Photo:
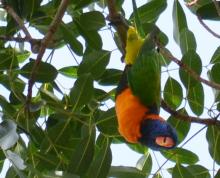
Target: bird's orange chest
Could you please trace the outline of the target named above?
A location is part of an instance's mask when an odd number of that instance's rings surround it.
[[[126,88],[123,92],[118,95],[116,99],[116,105],[115,105],[117,117],[118,118],[119,130],[120,134],[128,141],[134,143],[138,142],[138,140],[141,136],[140,129],[140,124],[144,117],[148,111],[148,108],[147,108],[141,104],[138,98],[133,95],[130,89],[131,88]]]

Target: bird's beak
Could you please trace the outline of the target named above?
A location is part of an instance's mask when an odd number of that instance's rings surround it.
[[[158,144],[160,146],[168,148],[171,148],[175,146],[175,142],[174,141],[171,137],[163,136],[158,136],[157,138],[156,136],[155,143]]]

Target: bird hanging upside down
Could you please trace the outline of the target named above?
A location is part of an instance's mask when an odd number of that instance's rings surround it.
[[[163,118],[159,116],[160,90],[160,68],[154,60],[152,64],[152,62],[148,56],[157,56],[156,51],[155,53],[153,47],[149,46],[148,44],[144,46],[145,40],[141,38],[133,27],[129,27],[127,34],[126,51],[125,61],[126,65],[117,89],[116,94],[116,100],[115,104],[117,119],[118,119],[119,129],[120,134],[130,143],[140,143],[150,148],[155,150],[166,149],[170,149],[175,147],[177,143],[177,136],[175,131]],[[139,60],[140,65],[137,68],[135,62]],[[143,69],[145,66],[145,61],[147,61],[147,67]],[[152,89],[149,85],[152,85]],[[142,62],[142,58],[144,58]]]

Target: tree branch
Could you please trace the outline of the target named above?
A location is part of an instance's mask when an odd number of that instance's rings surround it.
[[[124,57],[125,51],[127,36],[128,25],[125,20],[121,15],[116,9],[115,0],[107,0],[107,4],[109,12],[109,14],[107,18],[111,23],[111,25],[113,25],[117,32],[120,39],[122,50],[123,55]]]
[[[52,39],[52,38],[61,22],[67,7],[69,2],[69,0],[62,0],[55,16],[53,21],[51,23],[49,27],[49,29],[47,33],[43,39],[42,39],[39,51],[32,70],[29,81],[28,82],[28,92],[26,100],[26,105],[29,106],[32,96],[32,89],[35,81],[35,77],[40,63],[42,59],[47,47]]]
[[[220,84],[207,80],[201,77],[193,70],[188,66],[182,62],[178,59],[173,56],[173,55],[169,53],[165,50],[164,49],[160,44],[156,44],[158,45],[160,49],[160,53],[162,54],[169,59],[174,62],[187,72],[189,73],[191,77],[192,77],[198,81],[199,81],[209,86],[218,90],[220,90]]]
[[[216,119],[206,118],[200,118],[186,115],[182,114],[177,111],[173,110],[172,108],[168,106],[164,100],[162,100],[161,103],[162,108],[173,116],[174,116],[181,120],[186,121],[193,123],[197,123],[207,125],[216,125],[220,126],[220,121]]]
[[[31,41],[32,38],[31,35],[25,26],[22,19],[19,17],[12,7],[9,6],[6,2],[2,0],[1,2],[2,2],[3,7],[7,12],[7,13],[11,15],[14,20],[15,20],[19,27],[24,33],[28,41]]]
[[[201,17],[198,15],[197,16],[197,17],[201,25],[211,34],[217,38],[220,38],[220,35],[215,32],[205,24]]]

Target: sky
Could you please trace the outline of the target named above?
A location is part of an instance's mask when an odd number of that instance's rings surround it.
[[[219,40],[207,32],[200,24],[197,19],[185,6],[183,0],[179,0],[186,14],[189,29],[193,32],[196,38],[197,46],[197,52],[202,59],[204,64],[207,65],[209,62],[215,50],[219,45]],[[182,55],[178,46],[172,38],[173,36],[172,9],[173,0],[168,0],[168,6],[164,13],[160,17],[157,23],[158,27],[170,38],[167,48],[172,51],[173,55],[180,59]],[[212,160],[209,156],[208,150],[208,146],[205,139],[205,130],[203,130],[187,144],[183,147],[197,153],[200,159],[199,164],[200,164],[212,170],[213,164]],[[111,146],[113,157],[112,165],[135,166],[137,161],[142,155],[139,154],[133,151],[124,144],[114,145]],[[111,31],[104,28],[100,33],[105,39],[103,42],[103,48],[109,50],[113,50],[108,68],[114,68],[123,69],[124,65],[120,61],[121,56],[120,52],[117,50],[112,37]],[[69,65],[73,65],[75,62],[73,58],[66,47],[62,49],[55,51],[54,58],[52,62],[58,69]],[[155,172],[158,168],[165,160],[160,154],[159,152],[151,151],[152,155],[153,163],[153,168]],[[212,90],[208,87],[204,87],[205,93],[205,104],[208,108],[212,103],[213,99]],[[72,83],[64,77],[60,75],[58,79],[63,88],[67,88],[66,91],[68,94],[68,88],[72,87]],[[132,11],[132,6],[130,0],[126,0],[123,6],[126,13],[126,17],[129,17]],[[220,24],[218,22],[206,21],[206,22],[214,31],[218,32],[220,28]],[[191,130],[186,139],[187,139],[196,132],[203,126],[196,124],[192,124]],[[142,4],[147,2],[142,0],[138,0],[136,5],[140,6]],[[161,111],[161,115],[165,118],[169,116],[165,111]],[[168,178],[171,176],[163,170],[163,177]],[[35,37],[42,37],[32,29],[31,29]],[[177,77],[177,71],[173,70],[170,74]],[[203,78],[207,78],[206,74],[207,70],[202,73]],[[167,168],[175,164],[166,164],[163,168]],[[177,65],[171,65],[168,69],[177,68]],[[166,77],[162,79],[162,85],[165,85]],[[2,86],[0,86],[0,90],[3,91],[4,90]],[[29,44],[25,48],[30,49]],[[108,103],[108,105],[112,105],[114,103]],[[32,55],[33,59],[36,56]],[[3,176],[4,173],[0,174]]]

